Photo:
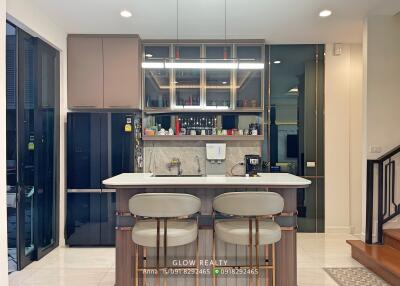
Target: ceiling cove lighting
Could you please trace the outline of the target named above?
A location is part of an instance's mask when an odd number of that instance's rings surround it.
[[[319,14],[320,17],[324,18],[328,17],[332,15],[332,11],[330,10],[322,10]]]
[[[125,18],[129,18],[132,17],[132,13],[128,10],[122,10],[120,13],[121,17]]]

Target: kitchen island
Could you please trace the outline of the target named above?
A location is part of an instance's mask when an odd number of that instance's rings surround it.
[[[310,181],[290,174],[280,173],[262,173],[255,177],[206,176],[200,177],[172,177],[154,176],[149,173],[125,173],[102,181],[107,188],[116,189],[116,219],[117,223],[116,232],[116,286],[134,286],[135,276],[134,278],[135,248],[132,239],[131,231],[134,224],[134,218],[130,215],[128,203],[130,198],[135,194],[149,192],[173,192],[190,193],[200,198],[202,202],[201,213],[199,220],[199,250],[201,259],[212,259],[212,199],[222,193],[232,191],[245,191],[249,190],[270,191],[279,193],[284,199],[285,204],[283,212],[276,219],[282,230],[282,239],[276,246],[276,286],[297,286],[297,253],[296,244],[297,222],[297,189],[307,188],[311,183]],[[217,255],[228,260],[237,261],[239,257],[246,257],[246,248],[217,242],[217,248],[221,253]],[[194,254],[194,246],[189,246],[184,249],[175,249],[169,252],[171,257],[176,259],[193,258]],[[243,277],[230,277],[220,278],[226,280],[217,285],[247,285],[247,279]],[[176,277],[176,281],[172,281],[167,285],[194,285],[195,279],[188,279],[184,277]],[[200,276],[200,285],[212,285],[212,276]],[[262,278],[262,285],[269,285],[269,278]],[[146,285],[153,285],[154,281],[148,280]],[[151,257],[151,249],[149,249],[146,257]],[[265,248],[265,260],[269,249]],[[147,258],[149,263],[151,258]]]

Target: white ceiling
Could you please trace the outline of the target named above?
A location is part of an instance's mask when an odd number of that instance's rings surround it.
[[[394,14],[400,11],[400,0],[226,0],[227,34],[227,39],[264,39],[269,43],[318,43],[341,42],[361,42],[363,19],[369,14]],[[30,0],[39,6],[56,23],[70,33],[121,33],[133,33],[138,34],[144,39],[177,39],[177,0]],[[224,39],[225,0],[179,0],[179,39]],[[333,11],[332,17],[323,19],[317,16],[322,9],[329,9]],[[128,9],[133,13],[133,17],[128,19],[121,18],[119,12],[123,9]]]

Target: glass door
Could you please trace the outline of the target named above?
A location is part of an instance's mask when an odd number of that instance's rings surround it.
[[[297,197],[299,231],[306,232],[324,232],[324,118],[323,114],[324,104],[324,45],[272,45],[269,50],[270,74],[269,80],[270,94],[268,99],[270,111],[269,126],[270,149],[269,156],[270,168],[272,172],[288,172],[309,179],[312,183],[308,189],[299,189]]]
[[[17,41],[16,28],[7,22],[6,35],[6,68],[7,72],[6,77],[6,142],[7,190],[7,224],[8,246],[8,271],[11,272],[16,271],[18,262],[16,250],[17,248],[17,192],[18,188],[17,181],[18,174],[17,163],[17,139],[18,141],[17,132],[17,60]]]
[[[58,221],[57,168],[58,141],[55,139],[59,137],[57,124],[58,112],[59,70],[59,59],[57,51],[40,40],[7,23],[7,139],[7,180],[8,238],[10,272],[22,269],[33,261],[42,257],[58,245]]]
[[[35,119],[37,123],[35,126],[35,132],[39,142],[36,145],[36,152],[38,156],[36,162],[37,174],[37,178],[36,182],[37,190],[34,203],[36,207],[36,231],[37,259],[41,258],[58,245],[58,234],[57,215],[56,211],[58,203],[56,192],[56,179],[55,132],[56,134],[55,118],[57,118],[55,104],[58,97],[58,89],[57,78],[59,77],[58,68],[58,52],[40,40],[36,42],[37,56],[36,88],[37,92],[35,110]]]
[[[17,131],[19,140],[18,144],[19,170],[18,186],[17,220],[18,229],[17,238],[18,269],[22,269],[34,260],[36,250],[34,240],[34,223],[35,219],[34,215],[34,199],[36,191],[37,167],[35,163],[38,159],[37,149],[35,149],[36,139],[38,139],[35,129],[35,99],[35,39],[23,31],[18,30],[18,112],[18,127]]]

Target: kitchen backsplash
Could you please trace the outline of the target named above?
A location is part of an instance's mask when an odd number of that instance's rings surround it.
[[[206,167],[206,141],[159,141],[161,142],[154,141],[152,142],[144,142],[144,146],[145,172],[151,172],[158,175],[177,175],[177,168],[173,167],[169,170],[168,165],[173,158],[179,158],[183,175],[204,175]],[[226,142],[227,146],[226,155],[226,172],[229,176],[234,165],[233,174],[238,175],[245,175],[245,170],[244,166],[234,166],[240,162],[244,162],[244,156],[247,154],[254,154],[261,155],[261,149],[262,143],[258,141],[232,141]]]

